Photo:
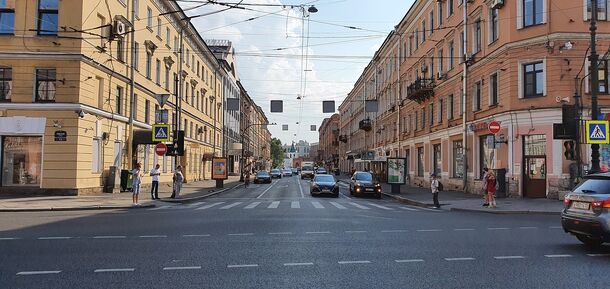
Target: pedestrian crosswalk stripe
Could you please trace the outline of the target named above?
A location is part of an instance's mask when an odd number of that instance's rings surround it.
[[[331,204],[337,208],[340,209],[346,209],[346,207],[342,205],[335,202],[330,202],[330,204]]]
[[[200,207],[195,209],[196,210],[202,210],[214,207],[215,206],[225,203],[226,202],[216,202],[218,203],[214,203]]]
[[[374,204],[369,202],[369,203],[366,204],[379,208],[386,210],[394,210],[391,208],[380,205]]]
[[[369,208],[353,202],[350,202],[350,204],[360,209],[365,209],[367,210],[371,208]]]
[[[278,207],[280,203],[280,201],[274,201],[266,208],[273,209],[278,208]]]
[[[235,203],[224,206],[219,209],[229,209],[231,208],[239,205],[243,203],[241,202],[235,202]]]
[[[259,205],[262,202],[254,202],[250,204],[243,209],[252,209]]]
[[[300,202],[298,201],[292,201],[291,204],[291,208],[298,208],[296,209],[300,208]]]
[[[207,202],[197,202],[195,203],[189,204],[188,207],[190,208],[199,206],[206,203]]]
[[[323,205],[318,202],[314,201],[311,202],[314,207],[318,209],[323,209],[324,207]]]

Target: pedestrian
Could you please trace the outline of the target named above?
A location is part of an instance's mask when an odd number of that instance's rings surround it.
[[[496,203],[494,193],[495,195],[496,189],[496,179],[494,173],[490,171],[487,176],[487,193],[488,207],[491,208],[496,208]]]
[[[484,204],[481,206],[485,207],[489,205],[489,202],[487,188],[487,181],[489,170],[486,166],[483,170],[484,173],[482,178],[483,182],[482,181],[481,191],[484,196]]]
[[[160,199],[158,196],[158,187],[159,183],[160,169],[159,171],[160,165],[156,164],[155,168],[153,168],[150,172],[150,176],[152,177],[151,190],[151,196],[152,200],[156,200]]]
[[[355,167],[352,167],[351,170],[351,176],[353,176],[356,171]]]
[[[246,172],[246,174],[244,178],[244,182],[245,180],[244,184],[245,188],[248,188],[249,187],[250,179],[250,172]]]
[[[134,206],[140,206],[138,199],[140,191],[141,179],[142,175],[141,170],[141,164],[137,162],[132,172],[132,201]]]
[[[184,176],[181,170],[183,168],[179,165],[174,172],[173,179],[173,193],[171,197],[172,198],[179,198],[182,186],[182,184],[184,180]]]
[[[438,209],[440,206],[438,199],[439,187],[439,182],[437,178],[436,174],[433,173],[431,176],[431,182],[430,187],[431,185],[431,191],[433,195],[434,208]]]

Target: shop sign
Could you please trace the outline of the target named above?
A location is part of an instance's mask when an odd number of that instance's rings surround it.
[[[219,158],[214,157],[212,161],[212,179],[217,180],[225,180],[228,178],[227,171],[227,159],[225,158]]]
[[[470,131],[475,132],[477,132],[487,130],[491,130],[490,125],[495,123],[499,127],[501,122],[497,121],[488,122],[484,121],[486,122],[473,123],[469,125],[469,127]]]
[[[54,140],[57,141],[67,141],[67,132],[62,130],[59,130],[54,132]]]
[[[609,130],[609,121],[603,121],[586,120],[586,144],[606,144],[610,143],[608,136]]]
[[[406,158],[387,158],[387,179],[388,184],[397,184],[402,185],[406,183]]]

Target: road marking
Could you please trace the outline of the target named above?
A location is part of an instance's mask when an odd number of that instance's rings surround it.
[[[418,211],[420,210],[408,207],[400,206],[399,208],[404,210],[413,211]]]
[[[313,206],[317,209],[324,209],[324,206],[318,202],[317,201],[313,201],[311,202]]]
[[[241,202],[235,202],[235,203],[221,207],[220,209],[223,210],[229,209],[239,205],[243,203]]]
[[[172,205],[166,205],[164,206],[157,207],[146,209],[152,211],[158,210],[161,210],[173,207]]]
[[[292,201],[291,204],[291,208],[298,208],[296,209],[300,208],[300,202],[298,201]]]
[[[211,235],[209,234],[187,234],[185,235],[181,236],[183,237],[208,237]]]
[[[439,232],[443,230],[441,229],[422,229],[418,230],[415,231],[419,232]]]
[[[186,266],[182,267],[165,267],[162,269],[166,271],[175,270],[197,270],[203,268],[200,266]]]
[[[594,257],[606,257],[610,256],[610,254],[605,253],[605,254],[603,253],[601,254],[587,254],[587,256]]]
[[[258,196],[257,195],[256,199],[259,199],[267,192],[276,184],[280,181],[275,181],[277,182],[274,182],[266,189]]]
[[[424,262],[424,260],[422,259],[406,259],[402,260],[395,260],[396,263],[407,263],[420,262]]]
[[[529,227],[523,226],[525,227],[519,227],[519,229],[538,229],[538,227]]]
[[[117,268],[115,269],[96,269],[95,268],[94,273],[101,273],[118,272],[131,272],[135,271],[135,268]]]
[[[380,205],[379,205],[372,203],[370,203],[370,202],[366,204],[379,208],[386,210],[394,210],[391,208],[387,207]]]
[[[469,257],[461,257],[459,258],[443,258],[447,261],[470,261],[475,260],[475,258]]]
[[[495,256],[492,258],[500,260],[509,259],[525,259],[525,257],[524,256],[520,256],[516,255],[517,256]]]
[[[17,240],[20,238],[12,237],[4,237],[0,238],[0,240]]]
[[[255,234],[253,233],[235,233],[231,234],[226,234],[229,236],[251,236]]]
[[[218,203],[214,203],[200,207],[199,207],[194,210],[203,210],[214,207],[215,206],[220,205],[226,202],[216,202]]]
[[[254,202],[252,203],[251,203],[247,206],[243,208],[245,209],[252,209],[259,205],[262,202]]]
[[[475,231],[475,229],[473,228],[456,228],[458,229],[454,229],[454,231]]]
[[[573,257],[572,255],[568,254],[553,254],[549,255],[544,255],[545,257],[550,258],[566,258]]]
[[[310,232],[305,232],[305,234],[329,234],[332,232],[326,231],[314,231]]]
[[[345,231],[345,233],[365,233],[368,231]]]
[[[339,261],[338,264],[368,264],[372,262],[367,260],[363,260],[361,261]]]
[[[257,267],[260,265],[256,264],[242,264],[238,265],[227,265],[227,268],[244,268],[253,267]]]
[[[350,204],[360,209],[364,209],[367,210],[371,208],[369,208],[353,202],[350,202]]]
[[[200,205],[207,203],[205,202],[198,202],[194,203],[188,205],[189,208],[196,207]]]
[[[339,209],[347,209],[346,207],[338,203],[334,202],[331,202],[329,203]]]
[[[271,235],[290,235],[293,233],[291,232],[274,232],[270,233],[267,234]]]
[[[299,193],[300,191],[301,198],[304,198],[304,194],[302,188],[301,180],[298,178],[297,177],[297,182],[299,189]]]
[[[37,239],[42,240],[65,240],[73,238],[74,237],[40,237]]]
[[[549,226],[549,229],[563,229],[562,226]]]
[[[340,191],[340,195],[341,195],[346,198],[351,200],[352,198],[345,194],[341,192]]]
[[[266,208],[270,209],[274,209],[279,207],[280,201],[274,201]]]
[[[126,236],[94,236],[93,239],[121,239],[126,238]]]
[[[385,233],[398,233],[407,232],[407,230],[383,230],[380,232]]]
[[[491,228],[486,228],[489,230],[508,230],[511,228],[503,227],[495,227]]]
[[[315,264],[313,263],[285,263],[282,265],[287,266],[311,266]]]
[[[167,235],[142,235],[140,236],[138,237],[140,238],[167,238]]]
[[[57,274],[61,272],[62,271],[56,270],[58,271],[25,271],[19,272],[15,275],[34,275],[51,274]]]

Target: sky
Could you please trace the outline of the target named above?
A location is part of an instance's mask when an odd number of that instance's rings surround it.
[[[337,109],[388,34],[407,12],[415,0],[303,0],[304,2],[277,0],[243,0],[240,6],[248,9],[233,8],[223,11],[227,6],[216,4],[201,5],[207,0],[177,0],[190,16],[216,13],[194,18],[192,22],[204,39],[226,39],[232,41],[236,54],[236,69],[240,80],[252,99],[262,108],[271,123],[277,123],[268,127],[273,137],[277,137],[285,144],[300,140],[318,142],[318,129],[324,118],[330,117],[332,113],[322,113],[322,101],[334,101]],[[270,100],[283,100],[283,113],[270,113]],[[302,8],[289,6],[305,5],[305,11],[312,4],[318,9],[318,13],[310,13],[304,20]],[[236,3],[240,0],[216,0],[222,3]],[[245,5],[247,4],[268,4],[273,6]],[[288,130],[283,132],[282,125],[288,125]],[[316,131],[311,131],[311,125],[316,125]],[[296,98],[303,94],[301,101]]]

